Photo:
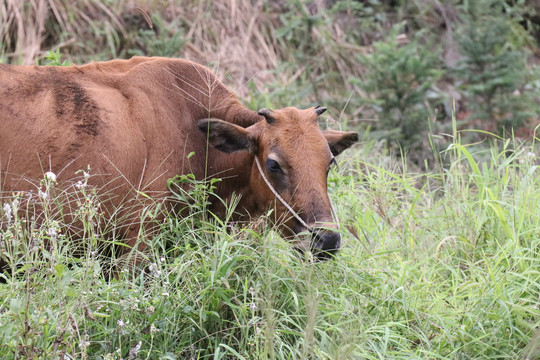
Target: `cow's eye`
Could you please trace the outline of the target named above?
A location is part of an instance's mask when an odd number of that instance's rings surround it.
[[[266,164],[267,169],[271,172],[276,174],[279,173],[283,174],[283,172],[278,162],[272,159],[267,159]]]

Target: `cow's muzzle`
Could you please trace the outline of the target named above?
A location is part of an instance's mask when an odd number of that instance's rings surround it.
[[[311,244],[311,250],[318,260],[324,260],[331,259],[338,251],[341,246],[341,234],[333,230],[325,228],[315,228],[312,233]]]

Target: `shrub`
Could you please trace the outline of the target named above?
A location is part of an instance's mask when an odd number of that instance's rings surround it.
[[[461,85],[466,97],[470,120],[480,120],[484,128],[488,130],[495,130],[495,126],[500,132],[523,126],[534,114],[538,107],[534,104],[527,79],[530,71],[527,67],[527,60],[528,54],[523,42],[529,35],[520,25],[515,11],[502,0],[465,1],[462,8],[462,23],[458,26],[455,36],[462,57],[455,69],[458,78],[464,81]]]
[[[169,23],[165,22],[159,14],[152,16],[152,28],[149,28],[144,25],[138,28],[136,33],[131,40],[131,43],[127,44],[131,47],[126,50],[128,55],[150,56],[179,57],[187,40],[184,35],[184,30],[181,23],[177,20],[174,20]]]
[[[58,49],[54,50],[48,50],[45,56],[46,65],[55,66],[69,66],[73,64],[70,61],[66,60],[62,60],[62,55]]]
[[[426,34],[422,32],[417,33],[411,40],[401,45],[398,36],[403,23],[393,27],[387,39],[373,44],[373,51],[369,54],[360,57],[360,61],[366,68],[366,73],[362,80],[356,78],[351,80],[364,90],[368,96],[366,103],[367,107],[377,115],[377,121],[374,126],[374,135],[392,144],[398,143],[403,149],[417,149],[422,145],[422,141],[428,128],[428,118],[433,115],[432,107],[441,99],[434,87],[436,82],[443,74],[439,61],[437,51],[433,51],[432,44],[422,44]]]

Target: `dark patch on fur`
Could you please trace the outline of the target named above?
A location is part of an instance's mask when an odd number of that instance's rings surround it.
[[[43,81],[40,77],[34,81],[35,77],[21,76],[13,71],[8,71],[14,73],[15,73],[14,80],[17,84],[14,86],[7,86],[3,89],[4,93],[14,98],[23,99],[30,99],[34,97],[40,93],[44,90]]]
[[[68,150],[70,152],[79,152],[77,151],[81,148],[82,144],[78,143],[73,143],[69,145]]]
[[[0,113],[4,114],[8,114],[9,116],[14,118],[15,117],[15,113],[11,107],[9,106],[4,106],[4,105],[0,103]]]
[[[47,145],[47,150],[46,154],[42,154],[46,156],[42,158],[47,158],[49,154],[57,154],[59,150],[59,147],[55,145],[53,144],[55,143],[51,143]]]
[[[21,114],[20,112],[16,112],[11,106],[7,105],[0,104],[0,114],[1,114],[0,118],[5,118],[20,119],[22,122]]]
[[[55,102],[55,110],[58,118],[63,118],[74,124],[77,135],[88,135],[95,136],[99,135],[100,127],[99,107],[95,101],[89,97],[84,88],[77,83],[72,81],[62,81],[63,79],[56,79],[52,89],[54,94]]]

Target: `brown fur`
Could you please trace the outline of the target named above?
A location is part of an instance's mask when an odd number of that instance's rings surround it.
[[[310,224],[332,222],[326,186],[326,173],[332,154],[323,133],[318,129],[314,109],[300,110],[292,107],[274,111],[275,123],[270,125],[257,113],[248,109],[205,67],[186,60],[174,59],[135,57],[129,60],[120,60],[69,67],[0,66],[0,186],[2,191],[36,191],[45,172],[51,171],[58,175],[58,184],[66,183],[76,178],[75,172],[91,166],[91,183],[109,195],[105,206],[109,214],[129,201],[140,197],[139,190],[156,198],[168,196],[167,179],[179,174],[193,173],[197,179],[217,176],[223,178],[215,192],[223,199],[229,199],[233,193],[241,195],[238,211],[255,218],[274,204],[274,197],[257,172],[252,156],[257,155],[263,165],[271,152],[280,151],[287,176],[286,182],[275,181],[283,196]],[[216,118],[235,125],[253,140],[254,148],[228,153],[206,146],[206,135],[198,127],[198,119]],[[283,219],[290,217],[282,206],[276,208],[277,217]],[[301,230],[296,223],[288,222],[293,233]],[[132,214],[125,220],[129,225],[137,214]],[[347,133],[350,144],[356,140],[351,133]],[[220,205],[217,201],[213,210],[220,214]],[[343,140],[338,135],[334,142]]]

